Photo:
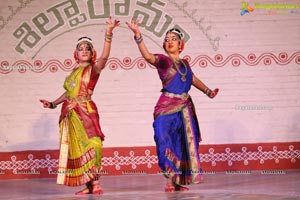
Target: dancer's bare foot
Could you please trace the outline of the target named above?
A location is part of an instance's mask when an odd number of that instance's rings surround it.
[[[91,193],[89,188],[86,188],[82,190],[75,193],[76,195],[80,195],[91,194]]]
[[[175,190],[175,188],[173,184],[166,184],[165,191],[166,192],[174,192]]]
[[[189,188],[179,185],[178,185],[174,183],[169,179],[168,178],[167,183],[165,188],[165,192],[169,192],[182,191],[188,191],[189,189]]]
[[[174,192],[175,190],[175,188],[173,182],[172,183],[171,179],[167,179],[167,183],[165,187],[165,192]]]
[[[86,183],[86,188],[85,188],[82,190],[75,193],[76,195],[80,195],[91,194],[92,192],[92,185],[91,181]]]
[[[175,191],[188,191],[189,189],[189,188],[178,185],[175,185]]]
[[[101,188],[98,179],[97,181],[93,181],[92,184],[92,194],[100,194],[98,195],[103,194],[103,192]]]

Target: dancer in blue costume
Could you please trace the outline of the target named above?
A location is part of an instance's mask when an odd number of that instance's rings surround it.
[[[194,75],[187,60],[181,59],[179,56],[184,48],[184,37],[181,31],[177,29],[171,29],[167,32],[164,40],[163,47],[167,55],[161,54],[153,54],[148,51],[141,35],[138,22],[132,19],[131,23],[126,23],[133,32],[135,40],[142,55],[146,61],[156,67],[163,86],[161,95],[154,109],[154,123],[153,123],[158,161],[159,166],[167,180],[165,191],[168,192],[189,190],[182,185],[196,184],[201,182],[202,178],[199,155],[198,150],[201,139],[200,131],[194,106],[191,98],[188,93],[192,85],[206,94],[208,97],[213,98],[217,95],[219,89],[210,90],[207,86]]]

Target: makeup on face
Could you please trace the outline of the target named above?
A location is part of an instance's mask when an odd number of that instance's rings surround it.
[[[177,41],[180,39],[174,34],[169,34],[165,37],[164,42]]]

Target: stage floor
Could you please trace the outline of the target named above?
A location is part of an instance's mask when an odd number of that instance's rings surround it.
[[[51,178],[41,179],[0,180],[0,199],[29,200],[75,200],[79,199],[88,200],[94,200],[98,199],[105,200],[174,200],[178,199],[207,200],[253,200],[257,199],[268,200],[289,200],[300,199],[300,171],[294,170],[278,174],[274,173],[264,174],[264,172],[258,171],[247,173],[229,173],[221,172],[214,174],[205,174],[203,184],[189,186],[190,190],[185,192],[165,193],[164,186],[166,182],[162,175],[157,174],[153,175],[133,175],[111,176],[105,176],[101,177],[101,185],[104,191],[104,195],[82,195],[80,196],[73,194],[83,187],[67,187],[56,184],[56,179]]]

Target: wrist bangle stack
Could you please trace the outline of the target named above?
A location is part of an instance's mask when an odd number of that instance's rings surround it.
[[[105,41],[111,43],[112,42],[113,34],[111,33],[106,33],[105,37]]]
[[[136,38],[136,36],[134,36],[135,42],[138,44],[142,42],[143,40],[143,38],[141,34],[139,38]]]
[[[54,102],[50,102],[50,107],[48,108],[53,109],[57,107],[57,106]]]

